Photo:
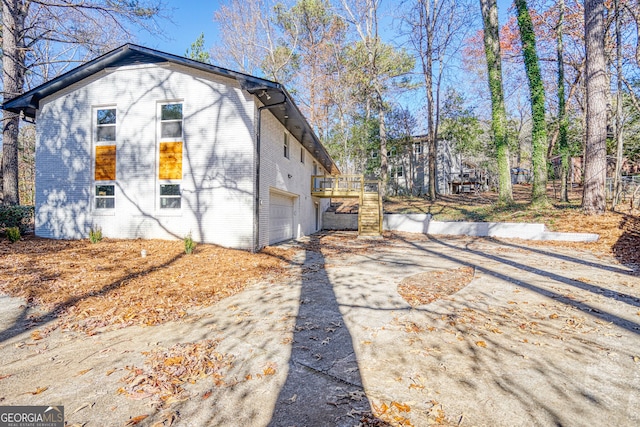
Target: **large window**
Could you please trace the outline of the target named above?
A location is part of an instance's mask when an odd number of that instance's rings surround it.
[[[116,170],[117,155],[116,148],[116,108],[112,107],[108,108],[99,108],[94,110],[95,114],[94,153],[94,205],[96,210],[110,210],[115,208],[115,192]]]
[[[168,103],[160,105],[160,129],[158,177],[159,181],[159,205],[160,209],[181,209],[181,193],[183,137],[183,103]]]

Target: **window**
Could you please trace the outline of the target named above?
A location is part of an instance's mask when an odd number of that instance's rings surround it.
[[[304,147],[301,146],[300,151],[300,161],[303,165],[305,162]]]
[[[160,184],[160,209],[181,209],[181,199],[180,184]]]
[[[96,209],[115,209],[115,185],[95,185],[95,205]]]
[[[403,166],[398,166],[396,170],[396,175],[398,178],[403,177]]]
[[[372,150],[371,155],[372,158],[377,158],[378,154],[379,153],[375,150]]]
[[[183,118],[182,111],[182,103],[177,103],[175,104],[165,104],[161,106],[161,139],[176,138],[182,139],[182,122]]]
[[[387,157],[394,157],[396,154],[396,149],[395,147],[391,147],[391,149],[387,151]]]
[[[159,204],[160,209],[181,209],[181,182],[183,173],[182,169],[183,147],[183,103],[168,103],[160,105],[160,138],[158,149]]]
[[[414,153],[417,155],[422,153],[422,144],[420,143],[414,143]]]
[[[289,158],[289,135],[286,133],[284,133],[284,156],[285,158]]]
[[[110,108],[108,109],[98,109],[96,113],[96,141],[99,142],[111,141],[112,142],[116,140],[116,108]]]
[[[115,197],[116,163],[117,159],[116,152],[116,108],[95,108],[94,161],[94,187],[95,209],[115,209]]]

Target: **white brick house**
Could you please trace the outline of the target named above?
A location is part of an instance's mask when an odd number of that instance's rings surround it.
[[[321,229],[321,213],[327,208],[328,200],[311,197],[311,174],[339,173],[336,167],[285,89],[280,84],[139,46],[127,44],[3,104],[4,109],[23,113],[26,120],[36,120],[36,235],[56,239],[86,238],[91,227],[101,227],[104,236],[116,238],[182,238],[190,232],[196,241],[218,244],[229,247],[255,250],[268,244],[313,233]]]

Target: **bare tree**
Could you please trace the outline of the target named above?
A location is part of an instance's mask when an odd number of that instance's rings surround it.
[[[436,179],[440,101],[440,91],[446,63],[448,51],[458,42],[462,40],[465,25],[468,25],[469,18],[465,12],[468,8],[466,2],[458,2],[451,0],[413,0],[410,11],[402,17],[409,28],[409,36],[413,48],[420,60],[426,93],[428,147],[429,197],[434,201],[437,193]]]
[[[281,38],[282,34],[276,20],[276,4],[270,0],[254,0],[250,1],[236,0],[229,0],[214,13],[214,22],[218,23],[220,36],[211,53],[214,62],[253,75],[263,75],[270,79],[280,82],[285,83],[289,80],[298,30],[292,27],[291,32],[294,36],[294,42],[287,46],[282,43]]]
[[[588,214],[603,214],[606,208],[605,190],[606,174],[607,101],[608,83],[604,41],[605,37],[604,0],[586,0],[584,9],[585,27],[586,69],[585,77],[586,85],[586,130],[585,153],[584,185],[582,205],[584,212]]]
[[[87,0],[83,1],[31,0],[2,0],[3,99],[7,100],[23,94],[28,77],[30,83],[38,83],[59,73],[70,64],[104,52],[119,44],[125,39],[133,37],[132,26],[143,27],[153,31],[156,18],[160,16],[162,5],[160,0],[136,1]],[[3,205],[19,205],[18,143],[19,127],[19,115],[3,110],[2,200]]]
[[[380,175],[382,183],[382,192],[384,196],[388,177],[388,162],[387,147],[388,139],[385,118],[385,95],[390,85],[391,80],[406,73],[413,68],[413,60],[404,53],[396,50],[381,41],[378,28],[380,0],[341,0],[342,5],[345,12],[345,20],[353,26],[360,40],[356,44],[354,54],[361,50],[365,57],[365,73],[368,79],[366,94],[369,95],[366,100],[367,108],[367,119],[371,106],[377,115],[380,145]]]

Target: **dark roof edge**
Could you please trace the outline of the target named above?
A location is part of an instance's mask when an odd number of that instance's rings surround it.
[[[284,86],[277,82],[235,71],[183,57],[134,44],[127,43],[30,90],[19,96],[3,102],[0,108],[17,113],[23,112],[26,117],[34,118],[39,105],[40,100],[107,68],[112,64],[132,53],[136,52],[154,57],[160,60],[177,64],[226,77],[232,78],[238,81],[242,89],[259,98],[261,102],[264,102],[257,93],[263,90],[281,92],[287,104],[291,106],[313,140],[314,146],[321,158],[317,159],[332,173],[339,173],[337,166],[326,150]],[[289,130],[287,123],[277,117],[280,122]]]
[[[128,43],[102,55],[63,74],[30,90],[19,96],[3,102],[2,108],[14,112],[18,113],[28,108],[37,109],[40,99],[50,95],[70,85],[80,81],[98,72],[108,68],[109,64],[127,55],[131,51],[138,52],[179,64],[224,76],[234,78],[247,86],[254,85],[266,85],[270,87],[280,87],[278,83],[239,72],[208,64],[134,44]]]

